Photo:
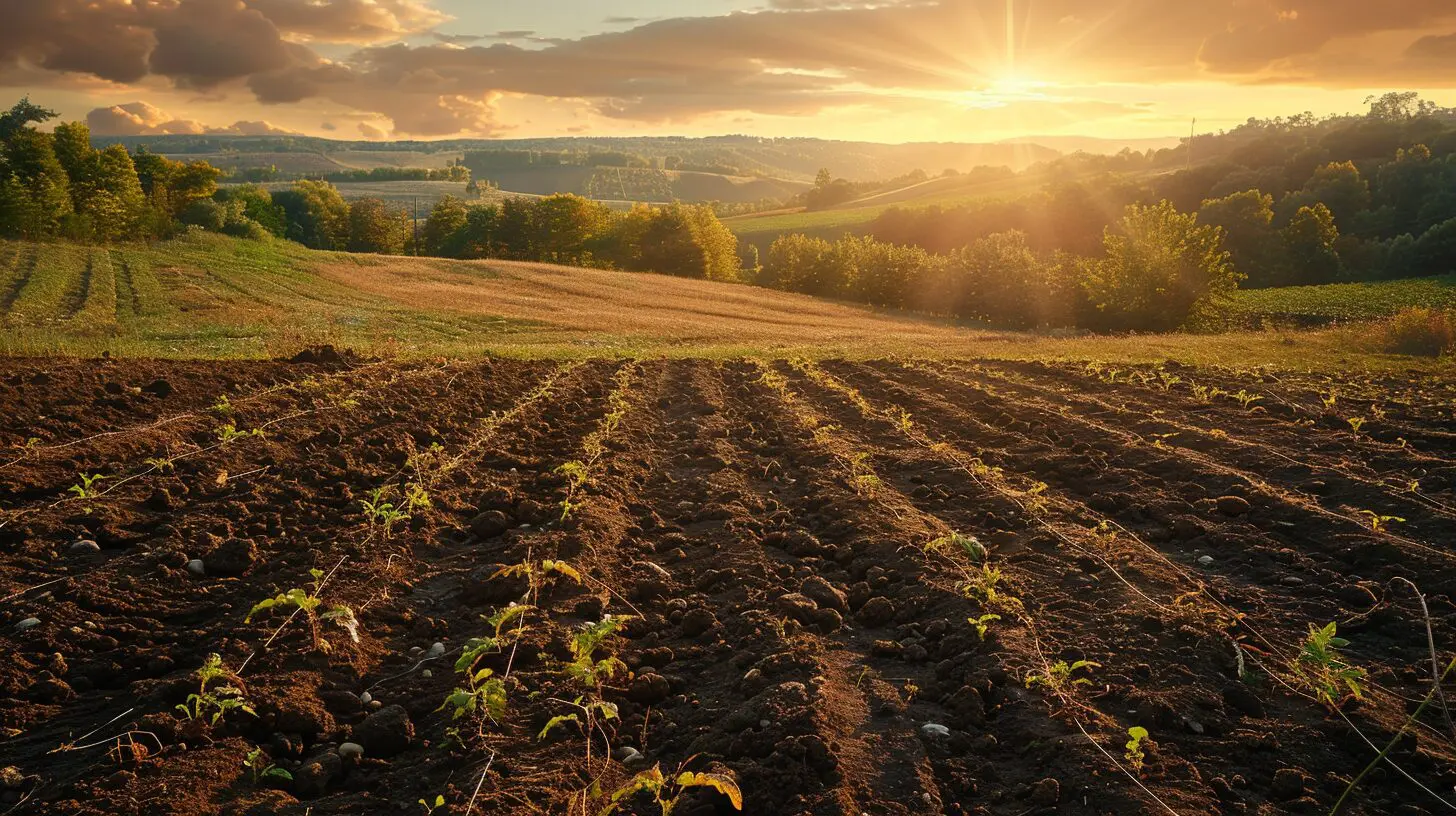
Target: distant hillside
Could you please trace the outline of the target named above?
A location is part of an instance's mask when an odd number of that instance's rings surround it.
[[[1176,148],[1185,140],[1177,136],[1133,139],[1103,138],[1072,135],[1062,136],[1030,136],[1004,140],[998,143],[1004,145],[1033,145],[1066,153],[1083,152],[1096,155],[1112,155],[1127,149],[1139,152]]]
[[[92,141],[99,146],[118,142],[132,149],[145,144],[152,152],[207,159],[232,168],[276,166],[286,172],[317,172],[375,166],[438,167],[469,152],[524,152],[579,155],[614,154],[629,160],[622,163],[668,170],[695,171],[728,176],[744,176],[810,182],[820,168],[828,167],[835,176],[855,181],[870,181],[897,177],[918,169],[934,175],[948,169],[967,171],[978,166],[1007,166],[1018,170],[1056,157],[1059,152],[1039,145],[937,142],[892,144],[801,138],[765,138],[742,136],[695,138],[676,137],[564,138],[497,140],[465,139],[437,141],[339,141],[303,136],[97,136]]]

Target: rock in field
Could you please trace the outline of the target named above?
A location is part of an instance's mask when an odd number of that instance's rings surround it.
[[[207,574],[226,577],[242,576],[253,564],[257,556],[256,548],[250,540],[238,539],[228,539],[201,558]]]
[[[1216,506],[1220,513],[1230,516],[1241,516],[1248,513],[1252,509],[1250,503],[1246,500],[1237,496],[1227,495],[1229,496],[1222,496],[1216,499]]]
[[[294,775],[294,790],[300,797],[307,798],[319,796],[326,792],[328,785],[342,773],[343,762],[339,755],[327,752],[304,764]]]
[[[389,705],[371,714],[361,723],[354,728],[353,736],[373,757],[392,757],[402,752],[408,748],[414,736],[414,727],[405,709],[398,705]]]
[[[868,600],[859,610],[858,617],[866,626],[879,627],[888,624],[893,618],[895,614],[895,607],[890,600],[882,596],[877,596]]]

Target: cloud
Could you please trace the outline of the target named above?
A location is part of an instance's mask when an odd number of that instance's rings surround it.
[[[373,140],[381,140],[387,138],[388,134],[383,130],[370,124],[360,122],[357,127],[359,131],[366,139]]]
[[[317,41],[339,43],[372,43],[395,40],[405,36],[427,32],[452,18],[419,0],[245,0],[248,7],[259,12],[282,31]]]
[[[174,118],[162,110],[146,102],[134,102],[108,107],[96,108],[87,115],[86,123],[94,135],[107,136],[172,135],[178,134],[193,135],[207,134],[256,136],[273,135],[287,135],[293,132],[273,125],[266,121],[239,121],[227,127],[210,127],[193,120]]]
[[[435,32],[448,17],[428,0],[0,0],[0,70],[49,72],[56,77],[90,76],[121,83],[161,83],[220,96],[247,92],[264,104],[286,105],[314,99],[390,120],[393,133],[414,136],[500,133],[499,99],[512,96],[553,100],[610,118],[648,123],[683,122],[709,115],[811,116],[835,108],[895,109],[894,97],[975,92],[1018,78],[1077,83],[1197,82],[1288,83],[1330,87],[1456,86],[1450,67],[1456,62],[1456,2],[1444,0],[1233,0],[1172,3],[1165,0],[1039,0],[1016,4],[1009,47],[1005,0],[772,0],[760,11],[652,20],[610,18],[615,28],[572,40],[545,39],[523,29],[480,35]],[[109,127],[162,127],[161,123],[135,125],[125,111],[106,120]]]

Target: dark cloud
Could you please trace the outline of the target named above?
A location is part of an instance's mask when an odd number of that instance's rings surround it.
[[[1406,54],[1411,60],[1449,65],[1456,69],[1456,32],[1442,36],[1426,36],[1418,40],[1409,47]]]

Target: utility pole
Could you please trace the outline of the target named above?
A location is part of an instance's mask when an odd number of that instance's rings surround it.
[[[418,207],[418,196],[413,197],[413,217],[412,221],[414,238],[413,245],[413,253],[416,258],[420,255],[419,242]]]
[[[1196,137],[1196,118],[1194,116],[1190,130],[1190,137],[1188,145],[1188,168],[1191,169],[1193,164],[1193,155],[1194,141]]]

